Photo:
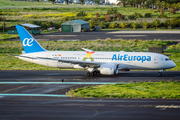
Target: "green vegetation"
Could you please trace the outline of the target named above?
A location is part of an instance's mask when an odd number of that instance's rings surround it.
[[[152,28],[159,28],[163,29],[179,27],[180,23],[179,16],[180,18],[180,12],[173,13],[173,14],[168,11],[170,10],[164,10],[164,8],[169,8],[168,6],[174,5],[177,10],[179,4],[175,5],[176,4],[169,5],[159,6],[163,8],[163,12],[158,9],[145,9],[145,6],[140,6],[136,8],[132,7],[134,3],[125,2],[129,6],[125,7],[120,6],[116,8],[111,5],[105,6],[93,6],[73,5],[55,4],[51,4],[51,2],[40,2],[34,1],[36,2],[22,1],[13,1],[1,0],[0,7],[0,25],[4,24],[3,23],[3,18],[5,17],[6,28],[17,24],[28,23],[36,24],[42,26],[44,30],[52,26],[56,28],[56,29],[60,28],[62,23],[67,21],[76,19],[80,19],[91,22],[91,28],[94,28],[95,25],[100,25],[104,28],[131,28],[129,29],[136,28],[138,29],[141,28],[147,29]],[[147,25],[142,25],[145,20],[149,24],[145,27],[143,27]],[[0,26],[0,32],[2,32],[2,26]],[[138,22],[135,24],[132,22]],[[108,15],[106,15],[108,11]],[[157,21],[157,19],[161,21]]]
[[[178,45],[170,45],[165,51],[165,52],[172,53],[180,53],[180,43],[176,44]]]
[[[18,35],[12,35],[4,34],[0,34],[0,40],[2,40],[14,38],[18,38],[20,36]]]
[[[0,56],[0,62],[1,60],[0,65],[0,70],[61,70],[57,68],[55,68],[49,67],[35,64],[24,61],[19,59],[15,57],[10,55],[4,54],[1,53]]]
[[[82,51],[81,47],[82,48],[86,48],[91,49],[95,51],[142,51],[146,52],[148,51],[148,47],[160,47],[165,46],[169,44],[173,43],[173,41],[169,41],[153,40],[141,41],[143,40],[123,40],[119,39],[115,40],[110,40],[112,39],[108,38],[104,41],[100,40],[90,41],[39,41],[39,42],[45,49],[49,50],[53,50],[72,51]],[[22,45],[20,41],[0,41],[0,53],[21,53],[21,52],[23,49]]]
[[[160,82],[141,82],[137,83],[121,84],[113,84],[103,85],[91,86],[87,86],[83,88],[78,88],[74,90],[73,89],[65,94],[71,97],[87,97],[106,98],[143,98],[147,99],[152,98],[171,99],[180,99],[180,82],[168,82],[162,81]]]
[[[166,56],[166,54],[171,56],[168,57],[175,62],[176,66],[175,68],[167,69],[167,71],[179,71],[180,69],[180,53],[172,53],[168,54],[170,53],[165,53]]]

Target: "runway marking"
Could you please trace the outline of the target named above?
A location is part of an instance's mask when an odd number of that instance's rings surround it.
[[[0,82],[0,84],[103,84],[101,85],[108,84],[128,84],[128,82]]]
[[[116,31],[112,32],[108,32],[105,34],[113,34],[126,33],[133,33],[136,34],[134,33],[147,34],[153,34],[151,33],[158,34],[180,34],[180,31]]]
[[[56,36],[67,37],[72,36],[70,37],[79,36],[77,35],[41,35],[44,36],[54,36],[52,37]]]
[[[2,92],[6,92],[18,89],[25,87],[26,86],[19,86],[21,87],[13,88]]]
[[[112,36],[119,37],[144,37],[148,35],[114,35]]]
[[[176,108],[174,109],[180,108],[180,106],[179,105],[175,105],[171,104],[173,105],[159,105],[154,108],[163,108],[160,110],[165,110],[167,108]]]
[[[70,97],[65,95],[61,95],[47,94],[8,94],[0,93],[0,96],[35,96],[48,97]]]

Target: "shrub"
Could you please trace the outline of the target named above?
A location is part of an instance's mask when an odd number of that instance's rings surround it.
[[[117,12],[117,8],[112,8],[108,9],[107,13],[110,15],[116,15],[118,11]]]
[[[164,25],[170,29],[171,29],[171,20],[169,19],[167,19],[164,24],[166,24]]]
[[[102,21],[98,24],[103,28],[106,28],[106,23]]]
[[[81,16],[86,16],[87,14],[87,13],[83,11],[79,11],[76,15],[76,17]]]
[[[109,14],[107,12],[105,16],[105,21],[108,22],[112,21],[111,20],[111,18]]]
[[[134,13],[135,18],[142,18],[143,16],[139,13]]]
[[[132,29],[136,29],[138,27],[138,23],[136,22],[134,22],[131,26],[134,28]]]
[[[110,24],[109,27],[114,28],[118,25],[117,24],[113,22],[113,23]]]
[[[178,27],[180,23],[179,19],[177,18],[172,18],[171,21],[172,26],[174,27]]]
[[[129,15],[128,18],[130,20],[135,20],[136,19],[134,15]]]
[[[116,15],[117,21],[122,20],[124,20],[124,16],[122,14],[118,13]]]
[[[97,21],[100,16],[99,13],[96,13],[96,18],[95,18]]]
[[[152,17],[152,13],[145,13],[144,17],[147,18],[151,18]]]
[[[165,51],[165,52],[174,53],[180,53],[180,43],[176,44],[178,45],[170,45]]]
[[[95,21],[93,20],[89,20],[89,24],[91,29],[94,28],[95,24]]]
[[[162,25],[161,24],[161,21],[156,19],[157,20],[154,20],[151,24],[152,27],[156,27],[157,30],[158,26]]]
[[[167,15],[163,14],[162,14],[157,17],[159,18],[167,18]]]
[[[145,30],[149,25],[149,23],[145,21],[141,23],[143,24],[142,25]]]
[[[139,13],[134,13],[133,15],[129,15],[128,18],[130,20],[135,20],[137,18],[142,18],[143,16]]]
[[[127,27],[127,23],[123,22],[122,21],[119,25],[120,27],[124,29],[125,28]]]

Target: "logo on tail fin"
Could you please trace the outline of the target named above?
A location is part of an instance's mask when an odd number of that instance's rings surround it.
[[[33,45],[33,43],[31,43],[35,40],[32,38],[27,39],[29,38],[25,38],[23,41],[23,46],[29,46],[29,47]]]

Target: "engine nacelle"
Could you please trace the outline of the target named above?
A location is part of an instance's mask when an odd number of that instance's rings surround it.
[[[102,75],[114,75],[118,74],[118,66],[119,65],[110,63],[108,64],[103,64],[100,66],[100,70],[99,70]]]

